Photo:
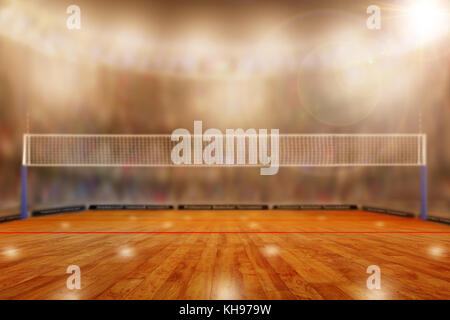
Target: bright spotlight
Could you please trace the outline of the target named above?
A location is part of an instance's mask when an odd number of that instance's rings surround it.
[[[408,31],[413,32],[415,36],[419,36],[421,41],[425,42],[431,40],[448,31],[448,11],[445,7],[440,7],[436,2],[427,0],[429,1],[416,1],[407,11],[408,22],[407,25]]]

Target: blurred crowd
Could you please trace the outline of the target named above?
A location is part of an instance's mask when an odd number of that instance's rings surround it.
[[[409,56],[396,62],[396,77],[386,61],[377,61],[376,70],[386,72],[373,92],[373,81],[361,84],[360,80],[349,94],[345,90],[358,75],[375,72],[369,65],[353,70],[349,80],[335,75],[336,71],[318,67],[297,72],[283,72],[267,75],[252,73],[237,76],[229,75],[217,76],[149,73],[108,66],[67,62],[37,53],[31,49],[0,38],[0,208],[19,207],[20,171],[23,133],[133,133],[170,133],[177,128],[193,129],[193,120],[202,120],[205,128],[279,128],[281,133],[416,133],[422,131],[428,134],[429,196],[431,212],[450,216],[450,121],[449,61],[445,56],[427,63],[418,81],[413,81],[409,70],[415,58]],[[198,168],[194,169],[172,168],[63,168],[31,168],[29,174],[30,204],[32,208],[69,204],[94,203],[358,203],[386,206],[419,212],[419,168],[346,168],[328,169],[282,168],[276,176],[261,176],[255,168]]]

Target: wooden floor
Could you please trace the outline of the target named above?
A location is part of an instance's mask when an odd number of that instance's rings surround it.
[[[97,211],[72,214],[56,215],[0,224],[0,232],[15,231],[97,231],[224,232],[248,232],[244,233],[228,233],[84,234],[0,234],[0,299],[450,299],[450,226],[406,218],[355,211],[123,211]],[[67,290],[66,285],[68,265],[78,265],[81,269],[81,290]],[[367,268],[371,265],[378,265],[381,270],[381,290],[370,290],[366,288]],[[448,233],[329,233],[334,232],[446,232]],[[247,233],[260,232],[319,232],[315,233]]]

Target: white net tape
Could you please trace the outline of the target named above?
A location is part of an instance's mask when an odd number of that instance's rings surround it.
[[[279,166],[317,167],[352,166],[417,166],[426,164],[426,136],[421,134],[279,134]],[[173,163],[171,156],[172,150],[180,141],[172,141],[170,135],[89,135],[55,134],[25,134],[24,139],[24,145],[23,164],[29,166],[85,166],[89,167],[104,166],[180,166]],[[233,160],[231,165],[224,160],[222,164],[191,163],[182,166],[262,166],[260,162],[255,164],[250,161],[250,156],[258,157],[259,143],[252,144],[246,139],[244,152],[237,152],[237,141],[238,137],[234,137]],[[267,153],[270,157],[272,149],[270,134],[267,139]],[[226,159],[227,149],[226,137],[223,141],[223,158]],[[211,142],[203,142],[202,151]],[[194,158],[194,150],[191,157]]]

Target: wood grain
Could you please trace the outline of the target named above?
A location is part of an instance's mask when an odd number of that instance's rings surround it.
[[[320,232],[324,233],[233,233],[83,234],[0,234],[0,299],[450,299],[450,226],[412,219],[355,211],[281,211],[91,211],[75,214],[56,215],[0,224],[0,232],[72,231],[157,232]],[[66,268],[73,263],[81,268],[81,290],[66,289]],[[381,290],[369,290],[366,286],[367,275],[366,268],[370,265],[378,265],[381,269]],[[332,232],[445,232],[439,233],[327,233]]]

